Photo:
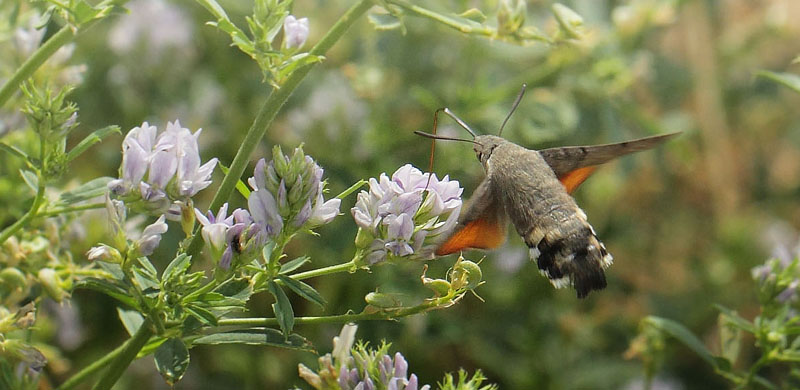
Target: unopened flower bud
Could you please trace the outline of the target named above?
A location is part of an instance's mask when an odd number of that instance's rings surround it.
[[[62,283],[60,278],[57,274],[56,271],[50,268],[43,268],[38,273],[38,278],[46,293],[54,300],[60,303],[66,295],[66,293],[62,287]]]
[[[7,339],[0,342],[0,356],[7,356],[25,363],[33,372],[37,373],[41,371],[47,363],[47,359],[45,357],[40,351],[24,341],[19,339]]]
[[[512,34],[516,32],[524,25],[527,9],[525,0],[501,0],[499,4],[498,14],[497,12],[498,29],[501,34],[506,35]]]
[[[95,261],[95,260],[118,264],[122,262],[123,258],[118,250],[104,244],[91,248],[87,253],[87,259],[91,261]]]
[[[2,282],[2,285],[10,290],[15,290],[22,289],[27,285],[27,280],[25,276],[18,268],[14,267],[9,267],[0,271],[0,282]]]
[[[298,367],[299,376],[315,389],[322,389],[322,381],[319,375],[303,364],[299,364]]]
[[[309,20],[306,18],[296,19],[294,15],[289,15],[285,18],[284,22],[285,46],[290,49],[293,48],[298,48],[303,46],[307,39],[309,34]]]
[[[469,289],[473,289],[480,285],[482,278],[482,272],[478,264],[468,260],[466,260],[462,257],[459,257],[450,274],[451,283],[454,289],[459,289],[464,288]]]
[[[273,157],[274,169],[276,174],[281,177],[285,177],[288,175],[289,167],[289,161],[283,153],[280,147],[276,145],[273,148]]]
[[[561,30],[567,38],[574,39],[579,39],[582,35],[582,29],[584,22],[582,17],[574,11],[568,7],[559,3],[554,3],[551,8]]]

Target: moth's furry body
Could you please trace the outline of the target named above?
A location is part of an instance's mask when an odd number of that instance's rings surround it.
[[[530,248],[531,258],[537,261],[539,269],[558,287],[574,285],[579,297],[584,297],[592,290],[605,288],[606,284],[603,269],[611,264],[611,257],[586,220],[586,216],[566,190],[552,169],[538,151],[526,149],[497,136],[485,135],[476,137],[475,150],[486,172],[489,190],[493,199],[501,205],[496,212],[504,212],[510,219],[519,234]]]
[[[485,249],[496,248],[504,242],[509,218],[530,249],[530,257],[536,261],[541,272],[557,287],[574,286],[580,299],[593,291],[606,287],[604,269],[611,264],[612,258],[598,238],[583,212],[570,195],[598,166],[622,155],[650,149],[680,133],[674,133],[603,145],[558,147],[536,151],[519,146],[498,136],[488,135],[477,136],[465,123],[446,108],[441,108],[434,116],[434,133],[414,132],[429,138],[472,142],[478,159],[484,167],[486,177],[474,192],[469,205],[463,209],[454,228],[438,245],[435,254],[441,256],[471,248]],[[443,112],[452,118],[473,136],[474,141],[435,135],[438,112]],[[525,85],[515,101],[511,111],[501,126],[499,134],[522,98]]]

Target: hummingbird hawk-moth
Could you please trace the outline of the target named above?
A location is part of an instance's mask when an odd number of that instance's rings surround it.
[[[415,131],[419,135],[437,139],[464,141],[474,143],[474,150],[487,176],[474,192],[469,205],[462,211],[454,228],[437,247],[435,255],[444,255],[471,248],[484,249],[496,248],[505,242],[509,219],[530,249],[530,256],[537,264],[540,271],[557,288],[573,285],[579,298],[584,298],[593,290],[606,288],[605,270],[614,260],[588,222],[585,214],[570,195],[600,165],[623,155],[652,148],[680,133],[653,136],[624,142],[602,145],[561,147],[539,150],[531,150],[501,138],[502,129],[520,102],[525,90],[525,85],[501,127],[498,135],[476,135],[465,123],[446,108],[438,110],[434,117],[434,134]],[[473,136],[472,140],[435,135],[438,112],[443,112],[452,118]]]

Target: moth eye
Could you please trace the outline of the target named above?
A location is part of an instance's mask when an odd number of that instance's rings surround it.
[[[477,157],[479,161],[482,161],[483,154],[480,152],[475,153],[477,154]]]

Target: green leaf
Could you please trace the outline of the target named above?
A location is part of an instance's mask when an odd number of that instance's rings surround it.
[[[284,275],[278,275],[278,279],[293,291],[302,297],[324,308],[326,303],[323,297],[311,286],[303,282]]]
[[[192,345],[244,344],[251,345],[264,345],[291,349],[311,352],[315,352],[314,348],[308,340],[301,336],[296,334],[291,334],[285,337],[283,333],[275,329],[267,328],[253,328],[203,336],[193,340]]]
[[[137,354],[137,358],[144,357],[153,354],[156,349],[163,343],[167,340],[166,338],[157,336],[153,336]]]
[[[368,18],[369,22],[373,25],[376,30],[380,31],[384,31],[403,28],[403,23],[401,19],[395,16],[390,14],[378,13],[369,13]]]
[[[306,263],[310,261],[310,257],[306,256],[301,256],[285,263],[281,265],[280,269],[279,274],[286,274],[291,272],[297,269]]]
[[[0,142],[0,149],[20,158],[29,161],[30,159],[28,155],[23,151],[15,146],[7,144],[3,142]]]
[[[119,317],[122,323],[129,335],[133,336],[132,335],[136,333],[144,320],[141,314],[137,311],[133,310],[129,310],[118,307],[117,309]]]
[[[240,194],[246,199],[248,199],[250,195],[251,191],[250,190],[244,182],[240,179],[239,181],[238,179],[235,187]],[[219,163],[217,164],[225,175],[229,175],[229,168]]]
[[[121,134],[120,126],[112,125],[96,130],[87,136],[68,152],[66,157],[68,162],[79,156],[89,148],[94,145],[102,141],[103,139],[112,134]]]
[[[369,182],[366,180],[362,179],[352,185],[347,189],[335,197],[339,199],[343,199],[362,187],[363,186]]]
[[[222,294],[217,292],[207,292],[199,296],[197,300],[204,303],[208,303],[229,299]]]
[[[277,320],[280,327],[286,337],[291,333],[294,323],[294,313],[290,302],[284,291],[282,289],[273,279],[268,282],[268,288],[271,294],[275,297],[276,301],[272,306]]]
[[[100,14],[100,10],[96,9],[86,2],[82,0],[80,0],[71,8],[72,12],[75,17],[75,21],[79,24],[85,23],[95,18]]]
[[[789,73],[781,73],[773,72],[765,70],[761,70],[756,73],[757,76],[763,77],[769,79],[785,86],[795,91],[796,92],[800,93],[800,75]]]
[[[104,195],[107,191],[107,184],[113,179],[110,177],[100,177],[85,183],[71,190],[65,192],[60,195],[59,203],[66,205],[69,205]]]
[[[21,176],[28,187],[32,189],[34,192],[38,192],[38,179],[37,174],[29,170],[20,169]]]
[[[151,278],[156,278],[157,276],[157,270],[149,260],[147,257],[142,256],[142,257],[137,258],[138,263],[142,266],[144,270],[147,275],[153,277]]]
[[[133,268],[133,274],[135,282],[137,283],[139,288],[145,296],[149,297],[154,298],[158,295],[160,290],[160,286],[158,282],[155,277],[150,275],[145,272],[140,268]]]
[[[721,356],[729,362],[735,362],[739,355],[742,336],[742,332],[741,327],[734,322],[729,316],[724,313],[720,313],[718,319],[719,336]]]
[[[76,288],[83,288],[100,292],[111,297],[128,306],[135,309],[139,308],[138,304],[129,293],[127,290],[109,281],[95,278],[88,278],[77,281],[75,285]]]
[[[314,55],[307,53],[301,53],[291,57],[287,62],[283,64],[278,73],[278,77],[282,79],[287,77],[297,69],[311,64],[323,61],[326,58],[323,56]]]
[[[162,281],[169,281],[179,276],[185,272],[191,265],[191,256],[184,254],[180,254],[167,266],[162,275]]]
[[[243,301],[247,301],[253,293],[253,289],[249,281],[242,279],[238,279],[225,283],[213,290],[220,293],[227,297]]]
[[[189,314],[196,318],[203,323],[212,326],[217,326],[217,319],[215,315],[210,311],[204,308],[200,307],[196,305],[187,305],[185,308]]]
[[[102,270],[110,274],[115,280],[122,281],[125,277],[121,267],[119,264],[102,262],[95,263],[98,264]]]
[[[746,331],[751,333],[755,333],[755,328],[753,324],[749,321],[740,316],[739,316],[737,312],[717,304],[713,306],[719,311],[731,322],[739,328]]]
[[[229,19],[223,7],[218,4],[215,0],[197,0],[202,5],[211,13],[217,18],[225,20]]]
[[[188,349],[182,340],[178,338],[170,338],[160,345],[156,350],[154,354],[155,366],[168,385],[172,386],[181,379],[189,365],[190,357]]]
[[[719,367],[718,361],[703,343],[687,328],[683,325],[675,321],[659,317],[652,316],[648,316],[645,321],[656,328],[675,338],[693,351],[701,358],[716,368]]]
[[[487,18],[485,14],[480,10],[476,8],[471,8],[466,11],[458,15],[461,16],[460,17],[471,20],[478,23],[484,23]]]
[[[262,260],[263,258],[265,264],[270,262],[271,257],[272,253],[276,247],[276,242],[272,241],[273,242],[270,242],[262,248]]]

